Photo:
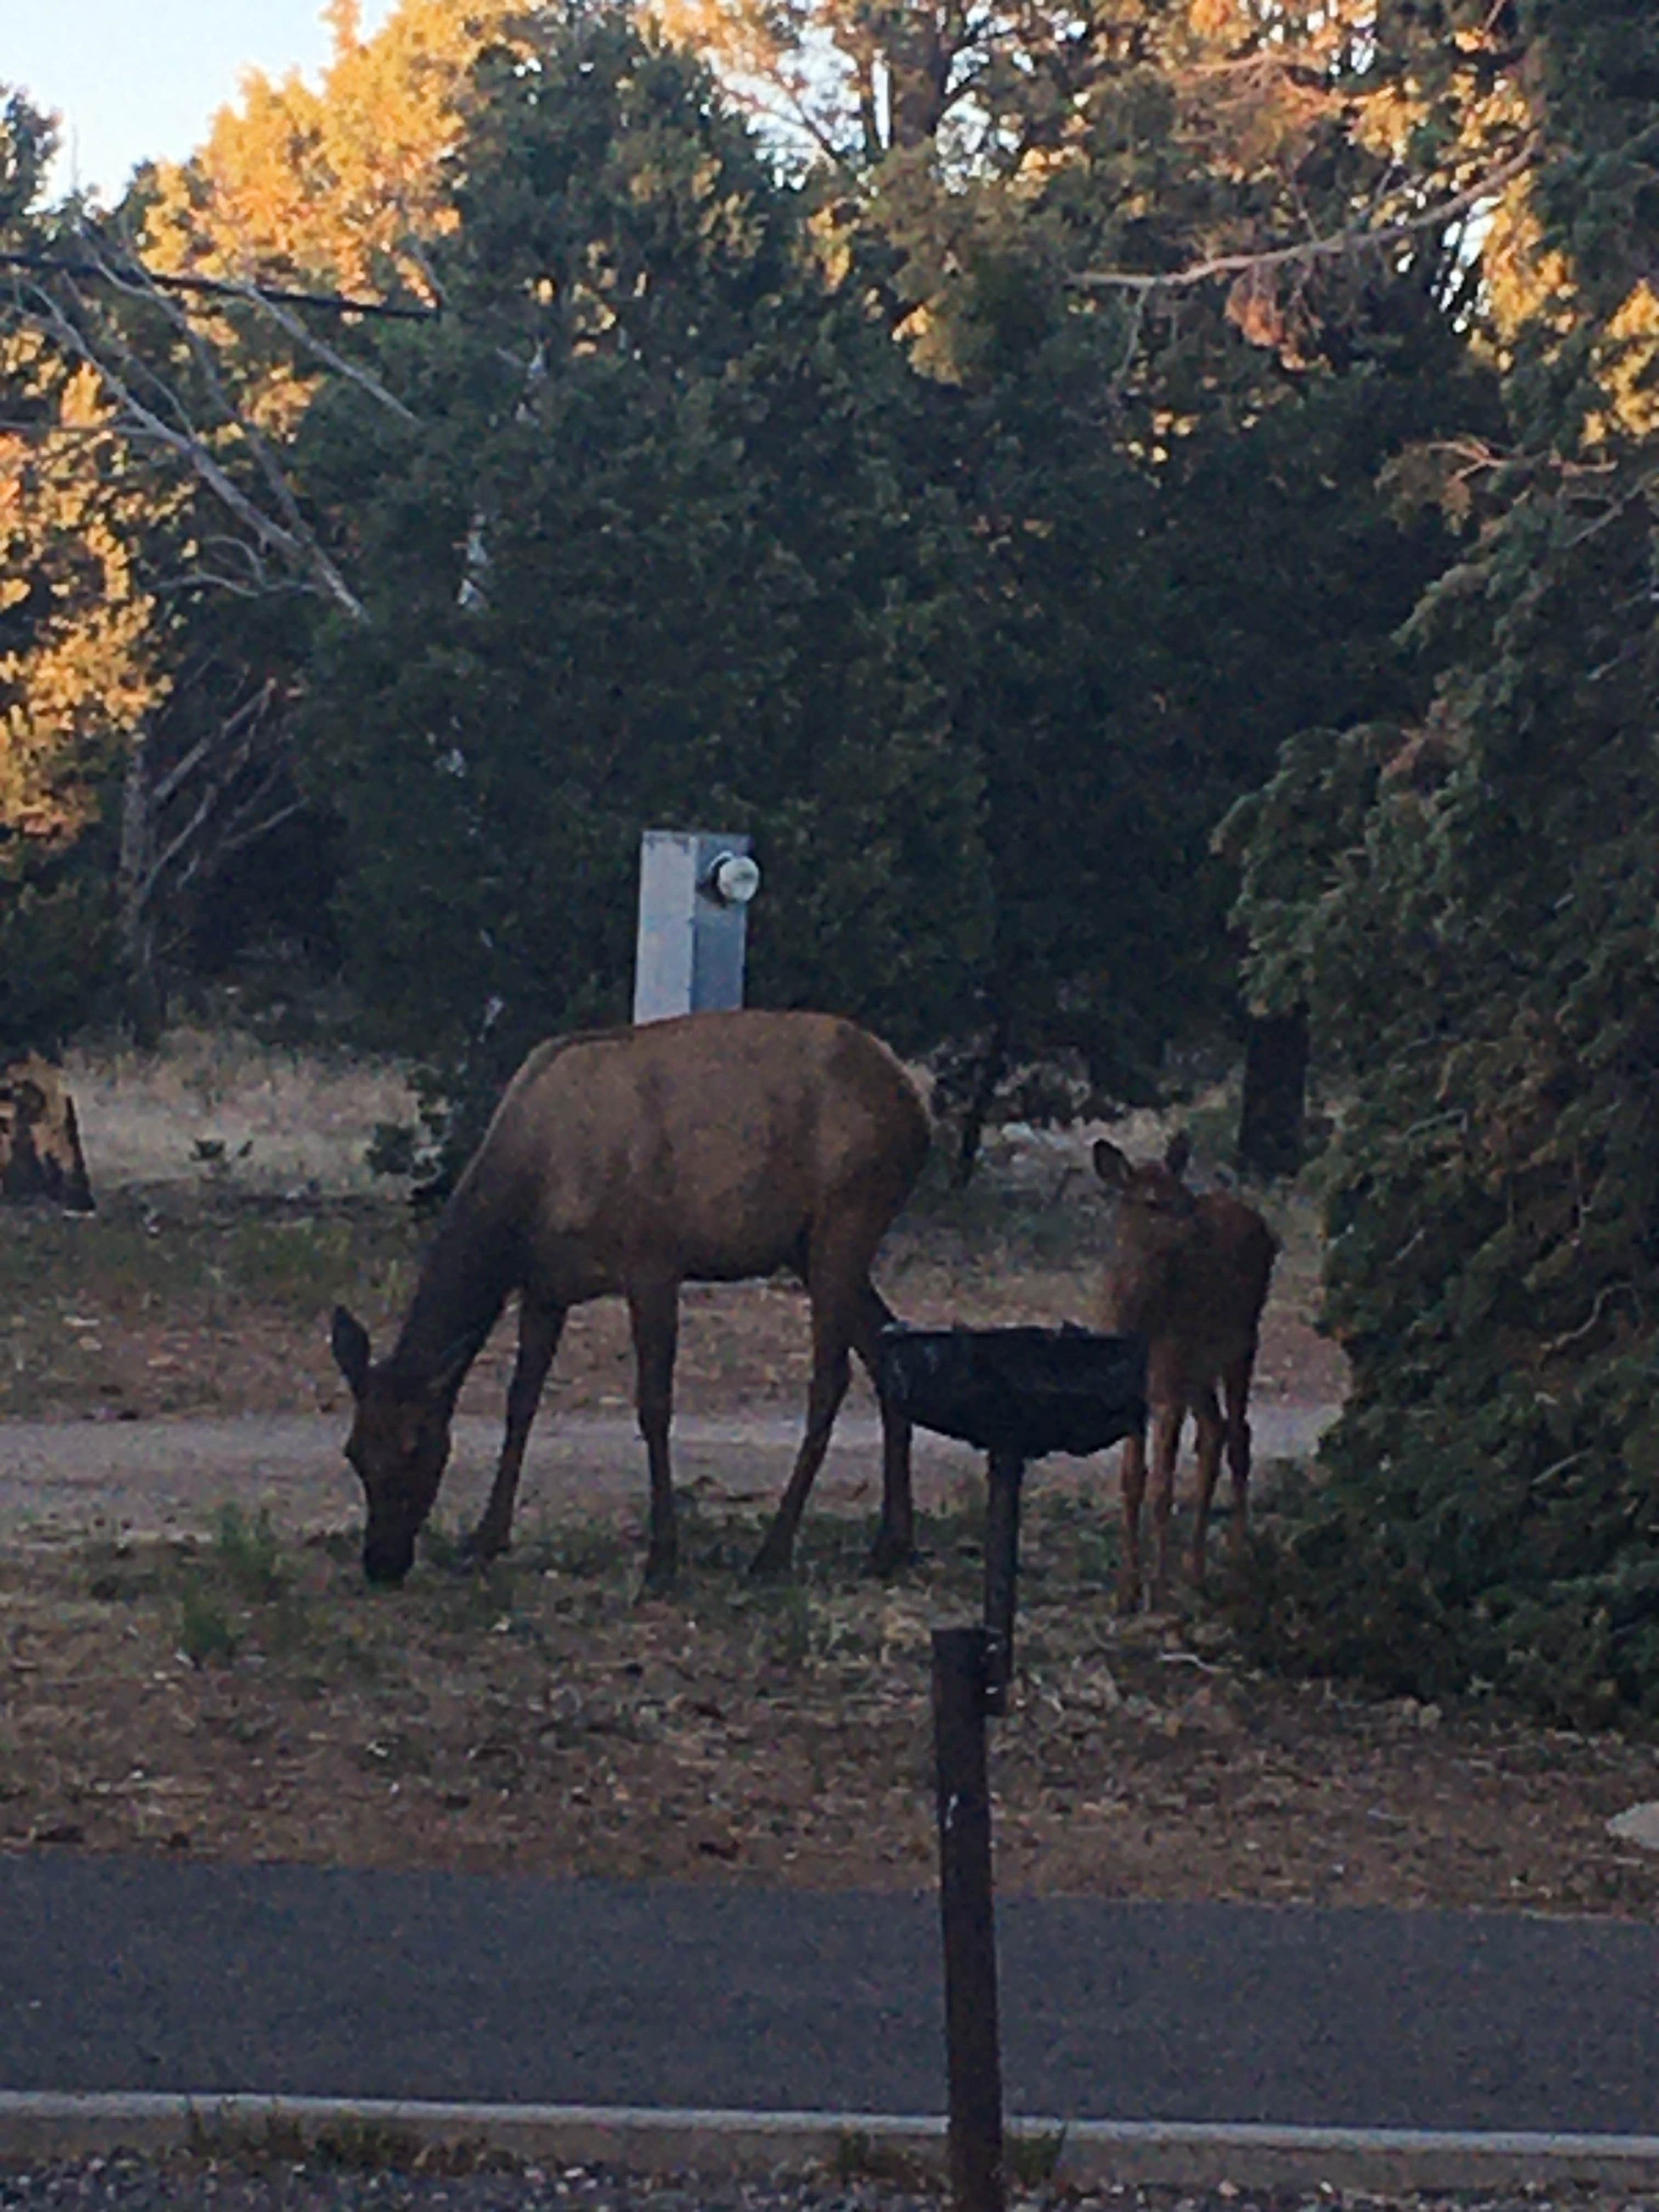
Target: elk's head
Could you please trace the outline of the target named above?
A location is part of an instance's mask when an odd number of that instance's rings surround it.
[[[390,1364],[372,1364],[369,1340],[362,1324],[341,1306],[334,1313],[331,1342],[333,1356],[353,1394],[356,1413],[344,1453],[362,1481],[368,1504],[362,1559],[365,1574],[373,1583],[401,1583],[412,1565],[416,1536],[433,1508],[447,1459],[453,1397],[471,1348],[446,1362],[440,1374],[416,1381],[398,1375]]]
[[[1160,1257],[1176,1253],[1188,1238],[1199,1202],[1182,1180],[1191,1156],[1190,1141],[1183,1131],[1171,1137],[1163,1160],[1134,1164],[1115,1146],[1103,1139],[1095,1143],[1092,1158],[1097,1173],[1119,1200],[1118,1245],[1120,1251],[1144,1264],[1155,1264]]]

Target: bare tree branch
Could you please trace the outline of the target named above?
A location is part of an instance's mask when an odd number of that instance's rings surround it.
[[[111,362],[98,352],[54,299],[44,295],[33,318],[64,350],[94,372],[113,404],[126,433],[137,441],[155,444],[183,463],[229,512],[243,523],[262,544],[283,555],[299,571],[309,574],[327,596],[356,622],[367,622],[367,611],[295,509],[298,531],[285,526],[249,498],[234,481],[198,434],[173,428],[145,403]]]
[[[50,264],[56,287],[36,282],[14,294],[20,316],[64,355],[93,371],[113,407],[117,428],[133,442],[158,449],[185,466],[248,534],[216,541],[220,556],[200,563],[190,580],[246,598],[283,587],[265,565],[268,555],[304,588],[318,592],[360,623],[367,611],[303,514],[280,455],[228,386],[216,350],[165,279],[88,232],[82,234],[74,262]],[[289,304],[252,285],[217,280],[198,286],[216,301],[240,302],[267,319],[305,357],[351,384],[406,424],[417,419],[378,376],[313,332]],[[118,325],[78,289],[76,277],[94,278],[116,296],[140,302],[157,317],[184,350],[205,398],[206,422],[198,421],[179,386],[143,357]],[[231,432],[257,474],[253,488],[238,481],[216,444]]]
[[[1492,198],[1532,162],[1536,151],[1535,142],[1530,139],[1511,156],[1468,187],[1416,216],[1402,218],[1377,228],[1358,228],[1284,246],[1216,256],[1177,270],[1152,273],[1114,270],[1081,272],[1066,280],[1073,289],[1085,290],[1124,290],[1139,295],[1186,289],[1223,277],[1252,274],[1279,267],[1310,266],[1318,262],[1347,258],[1361,252],[1381,250],[1443,227]]]
[[[349,361],[301,323],[299,318],[252,286],[236,288],[238,296],[261,310],[298,344],[313,354],[325,366],[361,389],[407,424],[416,424],[418,418],[369,370]]]

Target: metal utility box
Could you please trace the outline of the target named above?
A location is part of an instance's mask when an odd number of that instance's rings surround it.
[[[649,830],[642,836],[634,1018],[636,1024],[695,1012],[741,1007],[743,1001],[747,908],[760,884],[747,835]]]

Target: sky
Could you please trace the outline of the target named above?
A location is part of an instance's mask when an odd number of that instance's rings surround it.
[[[295,67],[314,77],[330,55],[331,37],[319,14],[319,0],[0,0],[0,84],[22,88],[36,106],[59,113],[63,147],[52,180],[55,191],[95,187],[106,200],[117,199],[133,167],[145,157],[183,158],[201,143],[216,108],[236,99],[243,70],[254,64],[277,79]],[[362,30],[372,33],[391,10],[392,0],[365,0]]]

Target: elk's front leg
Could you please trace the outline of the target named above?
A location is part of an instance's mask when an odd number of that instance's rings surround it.
[[[1152,1600],[1154,1611],[1166,1610],[1170,1601],[1170,1540],[1174,1498],[1176,1465],[1183,1418],[1183,1406],[1178,1401],[1157,1407],[1152,1420],[1151,1500],[1154,1549]]]
[[[644,1586],[653,1591],[671,1586],[678,1570],[678,1542],[670,1450],[673,1373],[677,1348],[678,1283],[671,1280],[630,1284],[628,1298],[636,1359],[636,1401],[639,1425],[647,1447],[650,1482],[650,1527]]]
[[[527,1291],[521,1296],[517,1357],[507,1396],[505,1434],[501,1456],[483,1515],[463,1548],[467,1556],[482,1561],[494,1558],[507,1549],[517,1491],[528,1435],[564,1325],[565,1308],[537,1301]]]
[[[883,1436],[883,1493],[880,1521],[869,1559],[872,1572],[890,1576],[912,1565],[916,1559],[911,1465],[913,1428],[908,1417],[883,1393],[880,1367],[880,1331],[895,1318],[872,1285],[865,1283],[856,1318],[855,1347],[877,1391]]]
[[[1139,1611],[1143,1597],[1143,1570],[1140,1540],[1141,1515],[1146,1481],[1146,1451],[1145,1434],[1138,1431],[1124,1441],[1120,1473],[1122,1551],[1119,1573],[1118,1612],[1129,1616]]]
[[[796,1535],[806,1500],[823,1462],[850,1376],[850,1349],[858,1319],[862,1255],[850,1255],[844,1239],[832,1233],[818,1241],[808,1255],[806,1276],[811,1314],[812,1360],[805,1429],[793,1469],[763,1542],[750,1565],[751,1575],[786,1575],[792,1568]]]

